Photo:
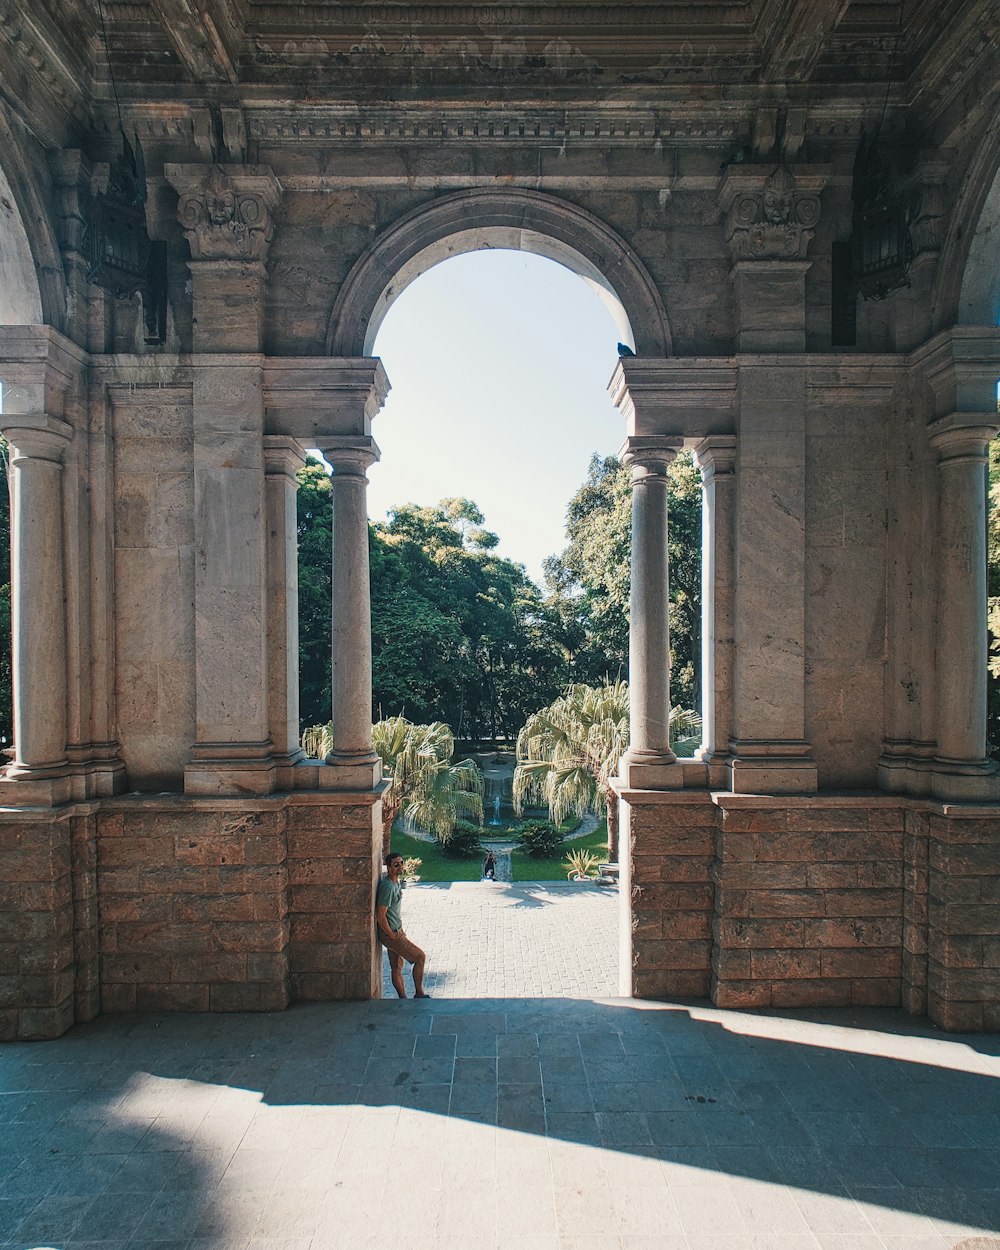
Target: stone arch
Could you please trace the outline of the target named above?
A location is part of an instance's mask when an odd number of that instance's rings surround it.
[[[60,248],[51,222],[47,198],[37,176],[37,160],[45,161],[41,153],[35,159],[23,149],[4,109],[0,106],[0,150],[4,158],[0,170],[0,324],[47,324],[61,331],[64,327],[66,307],[66,285]],[[1,292],[9,284],[6,297]]]
[[[9,182],[2,168],[0,168],[0,325],[27,325],[40,323],[42,319],[41,295],[36,275],[28,237]]]
[[[619,329],[620,337],[641,355],[660,357],[671,355],[671,337],[665,309],[653,280],[624,239],[585,209],[544,193],[506,188],[500,191],[468,190],[449,195],[410,212],[392,225],[355,264],[342,286],[331,315],[326,348],[333,357],[370,356],[379,326],[392,303],[419,275],[448,257],[486,248],[506,248],[533,252],[563,264],[588,282],[607,305]]]
[[[958,196],[941,256],[934,319],[935,330],[943,330],[954,324],[995,325],[1000,321],[1000,117],[994,117],[981,144],[970,165]]]

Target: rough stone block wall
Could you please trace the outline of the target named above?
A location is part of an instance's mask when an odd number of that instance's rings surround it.
[[[927,1011],[928,962],[928,880],[929,876],[928,835],[929,822],[927,812],[912,810],[905,812],[905,822],[903,848],[903,877],[904,883],[902,949],[902,1006],[911,1014],[922,1015]]]
[[[122,801],[108,804],[98,819],[98,881],[100,920],[101,1010],[115,1012],[158,1010],[212,1011],[281,1009],[289,1002],[287,888],[285,813],[280,803],[250,805],[228,800]]]
[[[58,1036],[74,1022],[74,907],[72,877],[71,822],[67,817],[7,812],[0,819],[0,1040],[27,1039]]]
[[[301,797],[287,812],[288,881],[290,936],[288,948],[292,997],[297,1000],[365,999],[379,995],[381,983],[380,954],[374,943],[374,893],[379,870],[381,804],[363,801],[365,796],[340,796],[336,802],[321,794]]]
[[[943,814],[931,813],[928,818],[928,941],[927,1012],[934,1021],[949,1030],[1000,1030],[1000,814],[995,809],[987,815],[982,809],[950,807]]]
[[[711,978],[713,896],[712,867],[715,851],[715,809],[707,794],[652,795],[642,792],[626,792],[621,807],[621,859],[627,859],[621,879],[625,908],[631,901],[631,917],[623,910],[623,925],[630,925],[630,934],[624,934],[623,960],[627,960],[624,983],[638,997],[707,997]]]
[[[70,820],[71,838],[73,920],[73,941],[75,972],[74,995],[74,1016],[76,1023],[94,1019],[100,1012],[99,945],[99,905],[97,889],[97,819],[94,810],[76,816]]]
[[[712,997],[722,1007],[792,1007],[818,1005],[899,1005],[901,992],[903,889],[903,810],[872,799],[845,806],[819,800],[739,800],[733,804],[720,799],[717,844]]]

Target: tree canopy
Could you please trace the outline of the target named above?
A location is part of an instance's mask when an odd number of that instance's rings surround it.
[[[373,642],[373,712],[376,719],[403,715],[415,722],[445,722],[462,740],[513,738],[538,703],[553,699],[568,677],[564,620],[548,606],[523,566],[495,555],[497,537],[483,526],[485,519],[474,501],[452,497],[430,507],[409,503],[394,509],[387,521],[369,527]],[[321,463],[312,459],[299,474],[298,516],[300,607],[300,700],[302,724],[325,723],[330,713],[331,496],[329,479]]]

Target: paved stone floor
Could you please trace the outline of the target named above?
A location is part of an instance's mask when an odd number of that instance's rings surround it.
[[[630,1250],[952,1250],[1000,1250],[1000,1036],[948,1036],[893,1012],[766,1014],[606,998],[515,997],[299,1006],[274,1015],[105,1017],[54,1042],[0,1046],[0,1246],[28,1250]],[[573,923],[566,893],[543,891],[569,930],[591,921],[583,910]],[[459,890],[472,914],[479,896]],[[404,901],[417,922],[416,891]]]
[[[403,922],[408,935],[429,954],[426,987],[430,993],[451,998],[502,997],[606,997],[618,994],[619,895],[617,888],[556,883],[513,883],[458,882],[409,885],[403,893]],[[388,962],[383,955],[383,996],[394,997],[388,974]]]

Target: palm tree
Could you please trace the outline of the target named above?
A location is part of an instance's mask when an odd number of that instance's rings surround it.
[[[551,819],[558,824],[569,815],[583,816],[587,811],[607,815],[609,860],[618,861],[618,800],[610,783],[629,742],[629,700],[627,683],[621,680],[594,687],[574,683],[557,701],[533,714],[518,735],[513,797],[518,813],[532,798],[546,804]],[[691,748],[700,729],[700,719],[696,713],[672,708],[669,721],[679,736],[674,746],[682,752]]]
[[[448,840],[458,819],[469,815],[482,822],[482,797],[484,788],[481,772],[473,760],[453,764],[454,738],[448,726],[440,722],[414,724],[400,715],[376,722],[372,729],[373,745],[381,760],[385,777],[389,784],[382,797],[382,840],[384,854],[390,849],[392,826],[402,811],[407,824],[431,832],[442,844]],[[333,747],[333,725],[309,727],[302,735],[302,747],[311,758],[323,758]]]

